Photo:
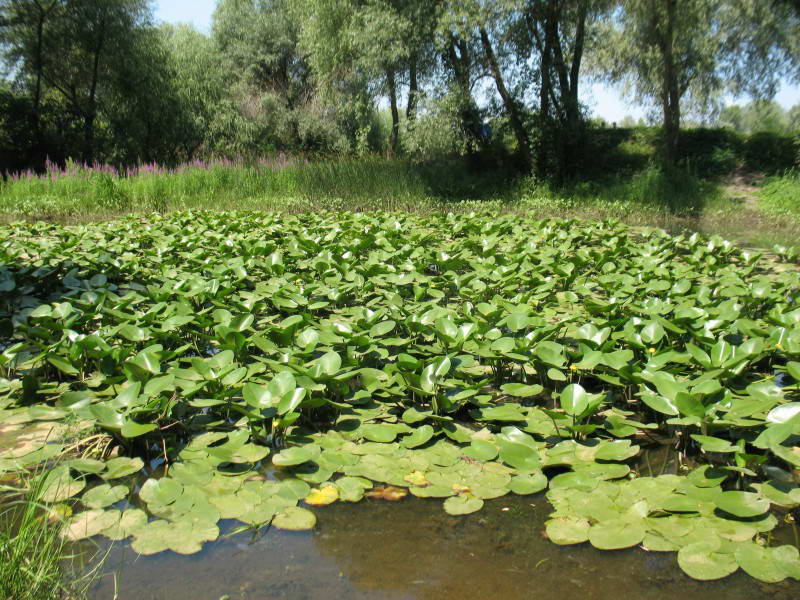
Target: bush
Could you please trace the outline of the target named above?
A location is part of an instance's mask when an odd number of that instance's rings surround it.
[[[798,155],[797,138],[790,136],[776,134],[768,132],[761,132],[751,135],[744,143],[744,160],[746,168],[773,174],[781,173],[798,165]]]
[[[682,130],[678,144],[678,154],[680,163],[700,177],[719,177],[732,173],[741,163],[741,158],[745,144],[741,135],[731,130],[724,129],[696,128]]]

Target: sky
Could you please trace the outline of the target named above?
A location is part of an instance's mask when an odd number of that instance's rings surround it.
[[[581,100],[592,108],[593,115],[601,117],[609,122],[620,122],[627,114],[638,119],[646,116],[647,108],[630,104],[622,96],[621,90],[613,86],[599,83],[584,87],[585,91]],[[192,23],[199,31],[210,32],[211,19],[217,0],[156,0],[156,18],[162,21],[172,23]],[[800,85],[785,85],[780,90],[775,99],[778,103],[787,108],[800,103]]]

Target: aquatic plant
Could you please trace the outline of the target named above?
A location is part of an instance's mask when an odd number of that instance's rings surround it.
[[[672,236],[658,230],[634,230],[614,222],[538,221],[515,216],[375,213],[275,214],[194,212],[69,227],[41,223],[4,226],[0,252],[0,319],[8,340],[0,354],[1,471],[19,470],[66,450],[53,439],[34,435],[35,429],[69,420],[112,437],[115,448],[62,462],[42,479],[47,502],[74,500],[79,508],[68,522],[68,537],[130,538],[136,551],[193,553],[219,535],[218,521],[235,518],[247,527],[314,528],[314,506],[372,498],[395,500],[407,495],[440,499],[451,515],[471,514],[501,495],[546,492],[554,510],[545,532],[556,544],[589,543],[602,550],[632,547],[676,552],[683,571],[697,579],[720,578],[740,568],[764,582],[800,577],[800,560],[793,546],[772,546],[771,532],[800,505],[797,470],[800,466],[800,279],[796,267],[776,256],[740,249],[718,237]],[[674,444],[677,468],[671,474],[640,466],[650,445]]]

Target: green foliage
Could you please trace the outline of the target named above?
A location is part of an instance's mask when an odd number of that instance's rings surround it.
[[[719,96],[732,86],[737,93],[748,93],[756,97],[771,97],[780,78],[790,73],[796,61],[792,37],[799,16],[791,6],[752,1],[700,0],[634,0],[623,3],[617,19],[609,21],[608,42],[597,58],[611,80],[624,81],[639,99],[662,108],[664,129],[663,158],[665,166],[674,167],[677,163],[677,148],[682,116],[693,108],[707,114]]]
[[[800,177],[796,171],[784,175],[770,178],[765,182],[760,195],[760,203],[768,210],[796,215],[800,215]]]
[[[788,132],[795,132],[800,130],[800,121],[797,117],[800,113],[800,103],[787,111],[776,102],[767,100],[754,100],[745,106],[735,105],[727,106],[721,110],[717,120],[719,126],[731,129],[740,133],[749,134],[761,132],[768,132],[779,135],[783,135]]]
[[[751,169],[771,174],[783,172],[800,164],[800,146],[797,142],[800,138],[783,135],[777,135],[766,132],[758,132],[747,138],[744,148],[744,156],[745,164]]]
[[[794,480],[800,431],[800,310],[794,294],[800,283],[796,269],[716,237],[671,236],[660,230],[634,230],[614,222],[538,221],[516,215],[364,213],[278,214],[185,212],[68,228],[42,223],[7,225],[0,251],[1,318],[15,343],[0,354],[0,416],[11,423],[0,439],[0,470],[11,473],[46,459],[48,434],[64,420],[92,424],[118,443],[118,456],[109,460],[77,459],[56,466],[38,478],[37,499],[75,504],[63,535],[74,541],[99,535],[130,542],[135,552],[193,554],[220,535],[219,520],[236,519],[246,528],[312,529],[318,525],[310,507],[369,498],[397,500],[406,495],[442,499],[442,509],[455,517],[479,511],[489,499],[544,490],[554,509],[546,531],[557,544],[589,543],[603,551],[641,545],[649,550],[676,552],[679,566],[696,580],[716,579],[740,569],[767,583],[799,577],[800,557],[790,548],[770,545],[778,520],[771,510],[800,507],[800,488]],[[673,432],[689,469],[661,476],[638,470],[636,439]],[[156,443],[166,459],[168,474],[144,477],[144,451]],[[260,475],[267,463],[280,477]]]
[[[58,513],[38,500],[39,489],[35,484],[27,497],[14,499],[15,490],[8,488],[0,488],[0,597],[17,600],[78,600],[85,597],[90,582],[87,578],[73,579],[74,575],[67,571],[66,562],[70,557],[70,548],[61,533],[63,525]]]

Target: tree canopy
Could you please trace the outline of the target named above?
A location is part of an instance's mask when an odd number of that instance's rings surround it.
[[[623,85],[631,98],[650,107],[663,126],[663,163],[675,165],[678,135],[686,115],[717,115],[719,123],[747,132],[797,126],[795,113],[777,115],[770,101],[781,81],[800,79],[800,5],[794,0],[313,0],[218,0],[210,35],[185,26],[157,25],[149,0],[0,0],[0,37],[1,67],[0,169],[42,168],[46,160],[100,161],[120,166],[149,161],[173,164],[210,156],[249,157],[277,152],[326,154],[379,152],[407,156],[499,154],[518,167],[560,180],[573,177],[586,154],[587,107],[581,102],[583,87],[599,80]],[[720,109],[723,97],[754,99],[748,110]]]

